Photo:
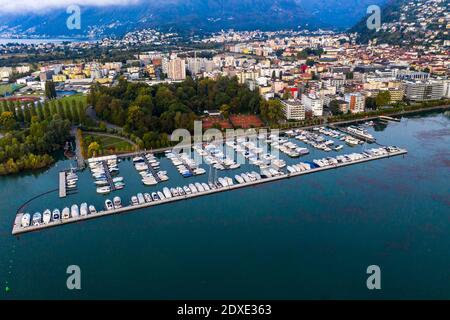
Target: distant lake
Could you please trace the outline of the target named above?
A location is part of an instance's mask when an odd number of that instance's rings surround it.
[[[95,39],[90,39],[68,38],[49,38],[41,39],[35,38],[31,39],[25,38],[0,38],[0,45],[8,44],[9,43],[30,44],[35,44],[52,43],[73,42],[94,42],[97,40]]]

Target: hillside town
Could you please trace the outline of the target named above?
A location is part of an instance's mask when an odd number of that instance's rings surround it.
[[[431,47],[415,46],[408,48],[378,44],[360,45],[355,43],[354,35],[322,32],[311,35],[281,32],[242,32],[230,31],[216,34],[201,41],[221,45],[213,50],[178,49],[167,51],[140,52],[133,55],[133,60],[102,62],[96,60],[80,62],[66,62],[23,64],[0,68],[0,78],[3,84],[15,89],[3,95],[44,95],[46,81],[54,82],[58,92],[87,94],[92,84],[96,83],[105,86],[114,86],[121,76],[131,82],[142,82],[150,85],[181,82],[188,77],[217,79],[221,77],[237,78],[239,83],[247,85],[250,90],[258,92],[265,100],[277,99],[281,100],[286,121],[298,121],[338,114],[359,113],[405,103],[431,101],[450,98],[450,63],[448,46]],[[128,35],[117,43],[106,38],[101,45],[128,45],[173,37],[177,35],[163,35],[153,32],[142,32]],[[90,45],[86,43],[77,43],[72,46],[76,48]],[[35,49],[44,50],[52,45],[39,45]]]

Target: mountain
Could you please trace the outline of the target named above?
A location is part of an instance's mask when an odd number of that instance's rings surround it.
[[[81,9],[81,30],[68,30],[66,26],[67,14],[65,8],[45,10],[41,12],[13,13],[0,13],[0,33],[6,34],[10,33],[26,35],[65,36],[82,36],[93,35],[97,37],[104,35],[121,35],[128,31],[144,28],[155,28],[168,29],[173,28],[178,31],[194,32],[203,31],[218,31],[223,29],[250,30],[254,29],[269,30],[305,28],[312,29],[324,28],[344,31],[365,15],[367,6],[371,4],[384,3],[386,0],[159,0],[138,0],[127,5],[99,6],[86,6]]]
[[[369,30],[366,24],[367,18],[362,19],[349,31],[359,33],[357,38],[360,43],[367,43],[372,40],[376,39],[377,43],[383,43],[403,45],[407,45],[420,44],[429,46],[434,45],[443,46],[446,40],[450,40],[450,14],[450,0],[390,0],[382,7],[381,14],[381,27],[377,30]]]

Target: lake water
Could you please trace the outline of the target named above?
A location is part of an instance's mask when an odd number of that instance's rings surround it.
[[[17,208],[32,196],[57,187],[59,170],[70,167],[70,161],[60,161],[54,167],[40,173],[0,178],[0,281],[11,288],[10,292],[1,291],[0,299],[30,298],[53,299],[137,298],[142,299],[311,299],[450,298],[450,147],[450,117],[442,112],[404,118],[399,122],[369,129],[381,144],[396,145],[408,149],[409,155],[366,163],[277,182],[199,198],[23,235],[18,238],[11,236],[11,228]],[[137,192],[151,192],[167,186],[183,185],[198,180],[207,181],[208,177],[183,179],[169,160],[163,158],[160,169],[168,171],[171,180],[157,187],[144,187],[130,161],[121,162],[119,167],[127,185],[119,194],[125,203]],[[33,202],[27,209],[31,213],[87,201],[101,208],[106,197],[97,195],[89,171],[80,174],[79,193],[60,200],[55,192]],[[69,291],[66,287],[66,268],[70,265],[79,265],[82,273],[82,291]],[[374,292],[366,288],[366,268],[371,265],[379,265],[382,273],[382,290]],[[311,154],[306,159],[318,158],[325,154],[310,148]],[[221,174],[231,176],[240,171],[248,171],[249,166]],[[353,149],[346,146],[341,154],[362,150],[361,146]],[[290,163],[301,161],[288,159]]]

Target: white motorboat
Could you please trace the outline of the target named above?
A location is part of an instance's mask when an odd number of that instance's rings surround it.
[[[96,208],[94,207],[96,206],[90,205],[89,208],[89,213],[92,214],[96,214],[97,212]]]
[[[43,223],[45,224],[49,224],[51,220],[51,211],[48,209],[44,211],[43,216]]]
[[[202,185],[205,191],[210,191],[210,186],[209,188],[208,184],[204,183],[202,183]]]
[[[143,204],[145,203],[145,199],[142,193],[138,193],[137,195],[138,201],[139,204]]]
[[[166,199],[167,198],[172,198],[172,193],[171,193],[169,188],[165,187],[164,189],[163,187],[163,193]]]
[[[107,194],[111,192],[111,190],[109,186],[105,186],[107,187],[101,187],[97,188],[97,193],[102,194]]]
[[[70,209],[67,207],[65,207],[62,212],[62,219],[65,220],[70,218]]]
[[[33,226],[39,226],[42,222],[42,217],[41,213],[37,212],[33,215],[32,222]]]
[[[241,184],[245,183],[245,180],[239,175],[235,175],[235,178],[238,183]]]
[[[152,202],[152,198],[150,194],[148,193],[144,193],[144,197],[146,201],[146,202],[150,203],[148,202]]]
[[[114,206],[112,201],[110,199],[106,199],[108,200],[105,200],[105,209],[108,211],[114,210]]]
[[[199,192],[204,192],[205,190],[201,184],[202,183],[197,182],[194,184],[196,188]]]
[[[88,214],[88,207],[87,203],[82,203],[80,206],[80,215],[83,216],[87,216]]]
[[[115,197],[114,197],[113,201],[114,209],[118,209],[122,207],[122,205],[121,198],[117,196]]]
[[[198,192],[198,191],[194,185],[195,184],[189,184],[189,188],[193,194]]]
[[[52,220],[55,221],[59,221],[61,218],[61,214],[59,209],[54,209],[52,213]]]
[[[24,227],[28,227],[30,224],[31,217],[29,213],[24,213],[26,214],[23,214],[21,221],[21,226]]]
[[[165,200],[166,198],[164,194],[165,193],[163,193],[160,191],[158,191],[157,194],[160,200]]]
[[[78,205],[74,204],[73,206],[72,204],[71,211],[71,217],[74,218],[79,216],[79,209]]]
[[[183,189],[185,193],[189,195],[190,194],[192,193],[191,189],[187,186],[184,186]]]

